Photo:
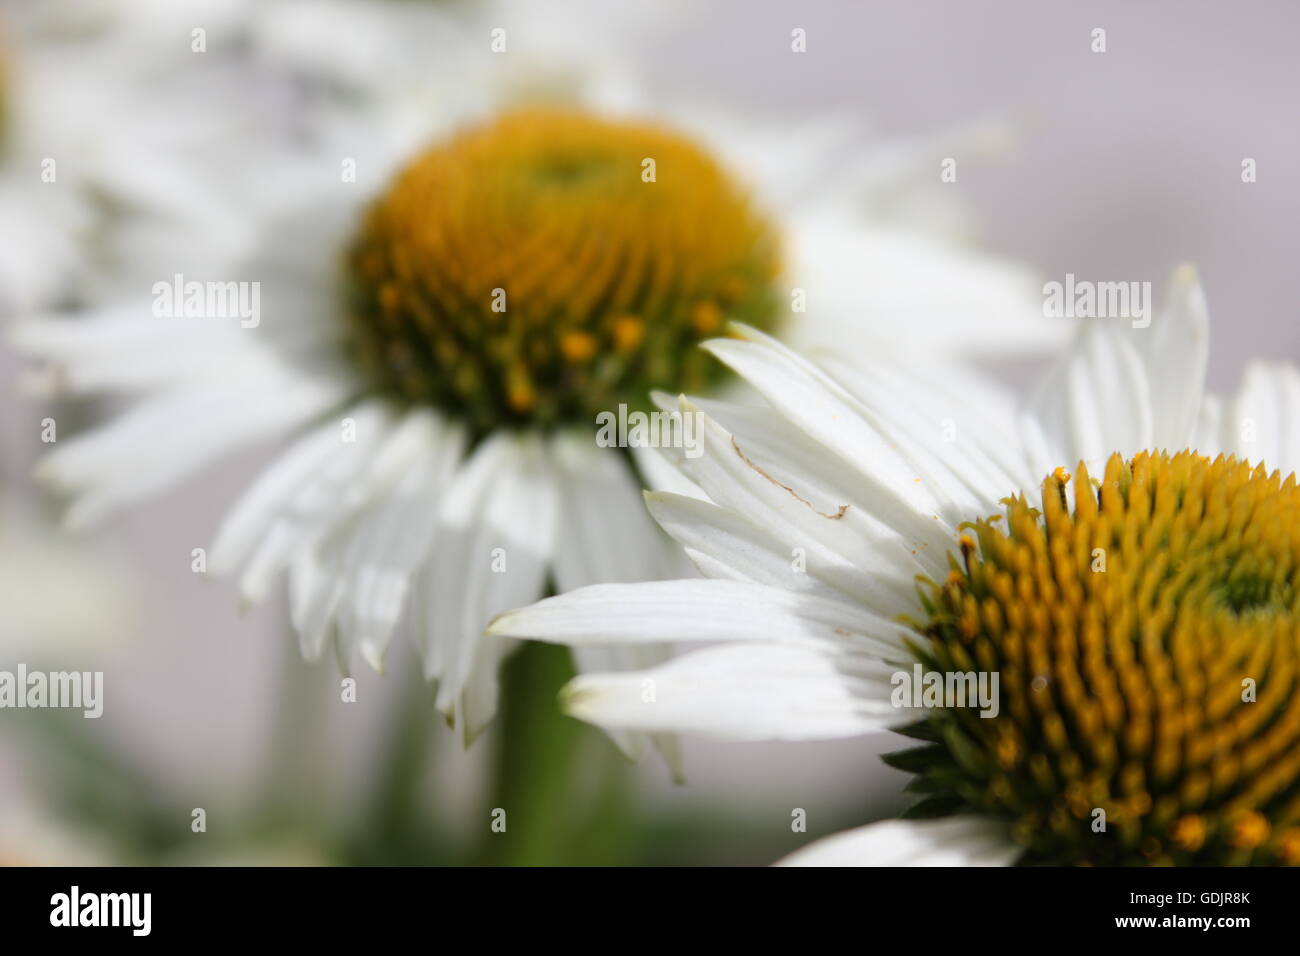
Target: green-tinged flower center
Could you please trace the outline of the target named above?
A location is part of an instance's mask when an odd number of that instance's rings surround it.
[[[923,589],[928,620],[919,624],[916,650],[924,665],[940,673],[998,673],[1000,696],[996,716],[981,717],[977,708],[950,705],[906,731],[929,745],[891,756],[890,763],[918,773],[912,789],[925,794],[916,816],[974,812],[1005,818],[1027,864],[1295,864],[1300,862],[1300,496],[1295,480],[1228,458],[1144,452],[1128,462],[1112,456],[1099,486],[1081,465],[1073,480],[1074,509],[1067,504],[1068,475],[1060,471],[1043,482],[1040,511],[1021,497],[1007,500],[1006,514],[973,523],[946,581]]]
[[[375,386],[409,403],[430,403],[460,415],[478,429],[593,421],[596,413],[623,403],[642,405],[650,389],[699,390],[721,372],[694,346],[733,317],[769,329],[776,323],[777,234],[721,168],[692,142],[659,128],[603,119],[578,112],[539,108],[513,112],[436,145],[409,164],[368,211],[347,256],[351,352]]]

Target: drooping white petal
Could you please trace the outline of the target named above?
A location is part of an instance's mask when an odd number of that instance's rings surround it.
[[[374,453],[389,436],[392,425],[391,415],[380,402],[367,402],[335,422],[336,443],[308,480],[292,488],[290,494],[276,510],[273,522],[260,534],[260,541],[244,565],[239,584],[242,600],[249,605],[265,599],[282,572],[311,545],[322,538],[340,522],[348,520],[382,476],[375,473],[367,480]],[[320,652],[303,647],[309,658]],[[297,579],[300,590],[306,584],[300,574]],[[344,440],[345,427],[350,440]]]
[[[364,474],[354,484],[365,496],[339,500],[335,520],[316,540],[308,541],[294,562],[289,586],[292,621],[309,656],[316,656],[332,633],[339,643],[337,656],[350,666],[357,652],[373,667],[379,669],[413,569],[427,551],[440,498],[460,457],[462,446],[458,430],[446,428],[436,414],[421,410],[407,413],[378,448]]]
[[[553,478],[538,438],[501,432],[487,438],[452,481],[440,504],[431,550],[408,593],[402,627],[422,652],[426,677],[439,683],[437,704],[445,713],[456,713],[467,686],[484,638],[483,630],[493,615],[535,599],[542,591],[554,547],[556,509]],[[481,714],[489,708],[483,700],[474,701],[475,712]]]
[[[431,547],[440,498],[444,494],[464,453],[465,439],[464,430],[453,424],[429,421],[428,448],[392,489],[377,503],[350,541],[347,570],[350,580],[340,611],[339,628],[343,640],[358,647],[365,660],[378,667],[396,626],[415,569]]]
[[[810,740],[854,736],[906,722],[910,718],[891,705],[889,675],[893,668],[865,655],[790,644],[745,642],[689,652],[659,667],[632,673],[582,674],[569,683],[561,695],[566,713],[601,726],[673,733],[690,733],[736,740]]]
[[[969,816],[957,816],[930,820],[894,820],[872,824],[823,838],[779,861],[779,866],[1007,866],[1014,862],[1020,851],[1011,841],[1004,825],[988,818]]]
[[[618,449],[596,448],[589,434],[568,433],[557,435],[551,446],[560,496],[563,533],[557,541],[554,568],[557,586],[562,592],[594,583],[631,582],[661,578],[681,569],[670,541],[656,528],[645,507],[642,491]]]
[[[219,527],[209,554],[209,569],[218,575],[230,573],[273,524],[279,511],[305,485],[309,484],[326,465],[332,453],[342,445],[340,424],[329,420],[302,435],[270,463],[227,511]],[[356,407],[346,412],[344,417],[366,417],[366,407]]]

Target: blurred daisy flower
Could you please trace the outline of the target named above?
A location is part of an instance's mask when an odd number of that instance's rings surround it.
[[[849,122],[748,128],[657,109],[638,99],[602,17],[569,10],[560,36],[531,4],[448,6],[337,3],[271,4],[250,14],[246,42],[261,70],[292,78],[302,94],[291,163],[277,142],[262,166],[257,142],[240,143],[274,200],[239,209],[261,225],[260,243],[233,277],[182,276],[162,267],[152,303],[138,299],[72,322],[35,321],[17,330],[19,347],[46,362],[44,383],[57,389],[123,395],[135,403],[106,427],[63,442],[42,463],[42,475],[73,498],[67,519],[84,525],[158,493],[235,450],[272,438],[286,445],[229,512],[210,550],[208,570],[238,573],[246,601],[263,599],[287,571],[292,620],[308,659],[332,650],[346,670],[360,659],[379,669],[395,634],[405,633],[420,650],[440,708],[472,738],[491,718],[497,704],[497,666],[515,643],[481,636],[492,615],[556,589],[671,576],[679,558],[643,511],[637,460],[650,469],[659,459],[596,445],[596,415],[648,409],[653,388],[718,391],[726,372],[694,347],[733,319],[802,344],[833,343],[844,349],[926,348],[958,353],[973,343],[998,354],[1045,347],[1063,328],[1043,317],[1035,282],[1021,269],[967,251],[955,242],[864,217],[872,192],[899,191],[920,166],[938,176],[927,147],[894,145],[875,154]],[[580,666],[653,661],[656,648],[587,649]]]
[[[1300,488],[1300,375],[1293,366],[1252,364],[1238,393],[1225,401],[1204,393],[1209,321],[1196,276],[1186,268],[1175,275],[1165,310],[1144,329],[1124,320],[1092,320],[1020,411],[1003,396],[949,374],[933,377],[876,364],[861,371],[836,358],[814,365],[754,328],[706,346],[764,396],[761,408],[682,398],[681,408],[707,414],[704,455],[678,462],[697,494],[649,494],[650,510],[710,579],[594,586],[501,616],[489,630],[496,635],[585,645],[719,642],[644,672],[579,676],[565,691],[568,712],[606,727],[748,739],[833,739],[891,728],[921,743],[886,760],[913,775],[909,789],[921,798],[907,819],[880,823],[822,840],[789,858],[795,864],[1300,864]],[[992,676],[994,695],[974,699]]]
[[[0,3],[0,293],[0,317],[82,303],[140,274],[160,248],[195,247],[200,229],[209,248],[223,231],[237,232],[243,224],[223,198],[224,180],[213,172],[228,166],[227,180],[239,180],[235,143],[273,127],[272,114],[249,108],[241,88],[233,87],[230,62],[203,56],[210,35],[214,45],[244,4],[236,0],[123,0],[111,4],[87,0],[43,0],[38,4]]]

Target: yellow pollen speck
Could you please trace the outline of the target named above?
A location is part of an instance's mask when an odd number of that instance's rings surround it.
[[[1171,838],[1178,847],[1189,852],[1195,852],[1200,849],[1204,842],[1206,834],[1206,828],[1205,821],[1197,815],[1189,814],[1179,819],[1174,825],[1171,831]]]
[[[1300,865],[1300,828],[1293,827],[1281,836],[1278,842],[1278,856],[1283,863],[1291,866]]]
[[[1261,813],[1250,811],[1242,814],[1232,825],[1231,841],[1235,846],[1247,849],[1252,849],[1261,845],[1268,837],[1270,830],[1270,826],[1267,820]]]
[[[598,340],[591,334],[584,331],[572,331],[563,334],[560,341],[561,350],[568,362],[577,363],[586,362],[595,354],[598,348]]]
[[[696,306],[691,313],[691,321],[697,333],[702,336],[711,335],[721,328],[723,321],[723,314],[721,310],[715,303],[705,302]]]
[[[640,319],[634,316],[620,316],[613,322],[613,341],[616,350],[621,353],[626,353],[639,347],[645,336],[645,325]]]
[[[537,400],[537,393],[529,380],[522,373],[516,372],[511,377],[507,387],[507,400],[511,408],[517,412],[524,413],[529,411],[534,407]]]
[[[749,294],[749,283],[737,276],[732,276],[725,280],[721,286],[720,297],[724,303],[730,304],[741,301]]]
[[[398,285],[392,282],[386,282],[379,286],[378,300],[381,307],[387,312],[395,312],[401,306],[402,296],[401,291]]]

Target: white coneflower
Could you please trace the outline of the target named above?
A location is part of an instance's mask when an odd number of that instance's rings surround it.
[[[1224,404],[1203,394],[1209,322],[1191,269],[1177,274],[1167,309],[1148,329],[1117,320],[1093,320],[1018,416],[998,399],[882,367],[817,366],[752,329],[706,346],[763,394],[761,409],[707,402],[706,452],[679,463],[703,497],[650,494],[650,510],[711,579],[592,587],[502,616],[490,632],[574,645],[720,641],[643,673],[579,676],[566,691],[568,712],[611,728],[700,733],[743,739],[814,739],[894,729],[922,743],[887,759],[914,775],[915,819],[876,824],[819,842],[791,858],[794,863],[1268,864],[1300,862],[1300,494],[1293,471],[1300,459],[1300,376],[1292,366],[1251,365],[1240,393]],[[949,676],[1000,678],[987,707],[947,692]],[[918,670],[933,699],[906,691]]]
[[[346,108],[319,110],[320,139],[366,153],[315,154],[285,186],[286,200],[264,228],[263,250],[247,261],[247,315],[154,318],[142,303],[108,316],[28,323],[15,336],[23,349],[48,361],[48,383],[79,392],[118,392],[138,398],[128,412],[94,433],[62,441],[41,467],[52,484],[74,496],[68,520],[84,524],[160,491],[235,449],[278,435],[289,444],[231,510],[210,550],[209,570],[238,572],[245,599],[260,600],[287,570],[292,618],[308,658],[332,648],[347,668],[359,657],[377,668],[399,628],[416,643],[442,709],[474,736],[496,709],[496,667],[513,643],[481,637],[491,616],[556,588],[663,577],[676,557],[645,513],[630,456],[593,441],[597,414],[646,407],[648,391],[657,387],[712,389],[724,373],[694,346],[734,317],[777,334],[827,341],[867,331],[879,342],[923,335],[927,310],[911,300],[924,271],[937,323],[957,298],[983,308],[986,341],[1045,343],[1056,336],[1023,272],[896,229],[859,228],[857,214],[819,211],[813,230],[790,229],[760,174],[745,182],[694,138],[665,125],[583,105],[515,105],[484,117],[478,96],[468,108],[428,106],[421,124],[410,110],[373,101],[371,117],[354,121]],[[817,240],[817,266],[838,272],[838,284],[804,278],[803,240]],[[164,280],[159,292],[166,313],[189,295]],[[507,54],[474,76],[517,69]],[[792,314],[793,291],[807,292],[808,312]],[[779,183],[789,186],[792,165],[784,163]],[[464,50],[444,51],[459,67]],[[485,35],[474,46],[490,59]]]

